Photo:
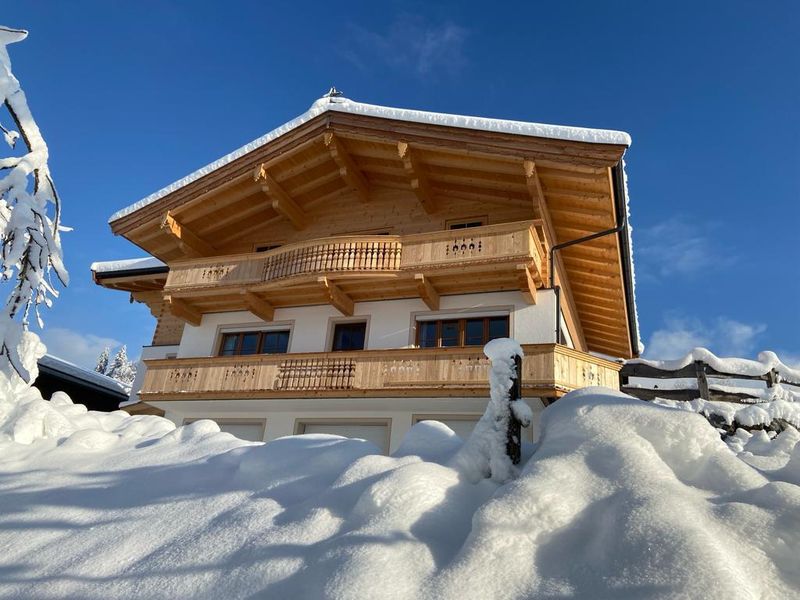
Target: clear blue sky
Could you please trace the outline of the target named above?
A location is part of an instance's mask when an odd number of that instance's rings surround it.
[[[95,287],[88,267],[92,261],[138,256],[141,251],[109,232],[107,216],[303,112],[333,83],[354,100],[399,107],[626,130],[634,137],[628,160],[642,336],[651,356],[672,357],[698,343],[722,354],[752,355],[767,348],[800,362],[800,102],[800,2],[780,2],[368,2],[148,1],[132,2],[39,0],[3,4],[3,25],[30,29],[29,40],[10,47],[14,67],[52,151],[51,167],[64,201],[64,221],[76,230],[63,238],[72,283],[46,317],[45,339],[52,351],[86,364],[92,362],[104,343],[127,342],[134,357],[152,335],[153,321],[144,305],[130,305],[125,294]]]

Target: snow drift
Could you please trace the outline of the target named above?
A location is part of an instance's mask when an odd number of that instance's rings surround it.
[[[299,598],[770,597],[795,597],[800,591],[800,449],[797,430],[788,429],[773,440],[745,434],[728,446],[701,415],[642,402],[608,390],[589,388],[567,396],[544,411],[541,441],[515,480],[505,485],[486,479],[474,483],[456,466],[461,441],[444,424],[417,424],[394,456],[383,456],[368,442],[323,435],[296,436],[265,444],[242,442],[205,420],[178,428],[158,417],[87,413],[61,394],[51,403],[37,398],[34,390],[12,410],[0,403],[0,597],[80,598],[246,597]]]

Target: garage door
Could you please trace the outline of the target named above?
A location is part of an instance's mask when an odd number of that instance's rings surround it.
[[[440,417],[435,416],[422,418],[416,422],[427,420],[433,420],[441,422],[446,425],[456,433],[462,440],[466,440],[472,432],[479,419],[478,417],[466,419],[460,419],[448,418],[444,415]]]
[[[302,430],[305,434],[319,433],[343,436],[344,437],[364,439],[373,443],[384,452],[388,449],[389,434],[387,425],[381,424],[315,423],[306,423]]]
[[[260,422],[246,423],[234,423],[218,422],[221,431],[229,433],[240,439],[250,441],[263,441],[264,437],[264,424]]]
[[[263,420],[232,420],[209,418],[209,420],[215,421],[218,425],[221,431],[229,433],[238,438],[249,441],[263,441],[265,424]],[[203,419],[201,418],[188,418],[184,420],[184,424],[188,424]]]

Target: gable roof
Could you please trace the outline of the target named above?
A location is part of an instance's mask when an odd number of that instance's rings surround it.
[[[459,115],[389,107],[356,102],[343,97],[324,96],[313,103],[307,111],[247,144],[115,213],[109,219],[110,224],[172,193],[306,123],[325,112],[339,112],[394,120],[492,132],[587,143],[630,146],[631,140],[629,133],[620,131],[567,126]]]

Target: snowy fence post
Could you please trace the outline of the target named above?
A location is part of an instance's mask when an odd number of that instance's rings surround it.
[[[508,398],[509,406],[509,415],[507,433],[507,442],[506,451],[513,464],[519,464],[521,457],[521,423],[513,409],[515,401],[521,401],[521,384],[522,358],[519,354],[515,354],[513,358],[515,375],[510,389]]]
[[[698,389],[700,396],[703,400],[710,400],[710,392],[706,368],[706,364],[702,361],[695,361],[695,366],[698,385]]]

